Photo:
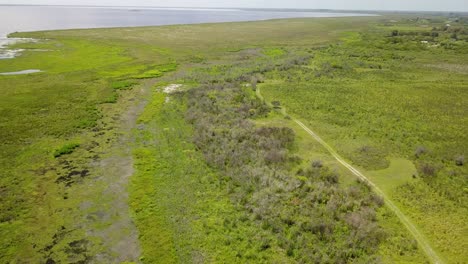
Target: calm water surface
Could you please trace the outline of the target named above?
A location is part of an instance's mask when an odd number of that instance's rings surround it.
[[[14,51],[5,49],[6,45],[16,40],[7,39],[6,36],[12,32],[83,28],[127,27],[132,26],[150,26],[180,24],[189,24],[219,22],[250,21],[283,18],[312,17],[334,17],[357,16],[366,16],[366,14],[307,12],[285,12],[249,10],[231,9],[201,9],[167,8],[125,7],[75,7],[53,6],[0,6],[0,58],[13,58],[18,51]]]

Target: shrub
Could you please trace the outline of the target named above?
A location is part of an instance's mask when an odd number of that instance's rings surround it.
[[[426,148],[424,146],[420,146],[416,148],[415,152],[415,156],[418,158],[423,154],[427,152]]]
[[[435,167],[427,163],[425,163],[421,165],[420,168],[421,173],[425,176],[435,176],[436,172],[436,171]]]
[[[334,173],[331,173],[327,174],[323,177],[325,181],[331,184],[335,184],[339,183],[339,178],[338,174]]]
[[[119,96],[117,96],[119,95],[115,92],[113,93],[107,98],[103,100],[103,103],[107,103],[112,104],[117,102]]]
[[[311,166],[314,168],[322,168],[323,166],[323,164],[321,160],[313,160]]]
[[[285,153],[277,150],[269,150],[265,155],[265,160],[268,164],[281,163],[285,161]]]
[[[382,196],[376,194],[372,194],[371,197],[373,201],[376,205],[380,207],[384,205],[385,201],[384,201],[383,197],[380,197]]]
[[[463,166],[464,164],[464,159],[465,159],[463,155],[461,155],[457,157],[456,156],[455,163],[457,166]]]
[[[281,107],[281,103],[278,101],[272,101],[273,108],[278,109],[282,108]]]
[[[369,146],[363,146],[359,148],[359,152],[366,153],[370,151],[371,149],[371,147]]]
[[[261,74],[257,73],[257,75],[256,73],[254,77],[257,81],[257,83],[264,83],[265,81],[265,77]]]
[[[373,147],[368,145],[364,145],[354,150],[350,156],[351,161],[357,165],[361,166],[367,169],[375,170],[387,168],[390,164],[389,160],[387,159],[388,153],[386,150],[381,147]]]

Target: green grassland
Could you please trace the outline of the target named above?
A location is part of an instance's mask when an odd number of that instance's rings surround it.
[[[465,132],[468,125],[466,92],[468,87],[466,73],[457,69],[466,63],[468,56],[466,35],[453,39],[454,29],[444,30],[444,24],[436,20],[424,23],[424,28],[413,20],[401,19],[393,25],[383,23],[369,31],[346,34],[338,44],[316,51],[309,64],[303,67],[267,75],[268,82],[261,85],[263,94],[267,100],[279,100],[291,115],[305,121],[337,149],[345,157],[358,166],[368,171],[376,183],[396,200],[434,242],[434,246],[450,262],[462,262],[467,257],[464,253],[466,230],[467,200],[467,169],[456,160],[466,155],[468,139]],[[466,24],[454,24],[458,32],[466,32]]]
[[[306,122],[347,159],[365,170],[423,231],[439,254],[449,263],[462,263],[466,258],[467,172],[461,156],[466,155],[467,100],[467,49],[465,20],[451,23],[454,28],[444,28],[446,18],[416,19],[411,16],[274,20],[258,22],[15,33],[15,37],[34,37],[37,42],[16,44],[15,48],[25,49],[21,57],[0,61],[0,73],[39,68],[42,72],[28,75],[0,76],[0,263],[117,263],[121,262],[170,263],[421,263],[427,261],[417,244],[397,218],[365,184],[359,182],[292,122],[275,111],[280,110]],[[173,83],[183,84],[181,91],[171,94],[162,93],[163,87]],[[256,98],[254,90],[258,85],[268,104]]]

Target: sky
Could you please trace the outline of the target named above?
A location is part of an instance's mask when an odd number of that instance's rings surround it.
[[[260,8],[299,8],[322,9],[368,10],[403,10],[426,11],[468,11],[468,0],[0,0],[0,4],[34,4],[57,5],[92,5],[96,6],[100,5],[105,6],[147,6],[170,7],[237,7]]]

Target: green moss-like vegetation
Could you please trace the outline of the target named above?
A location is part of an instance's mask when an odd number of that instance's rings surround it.
[[[137,79],[141,79],[154,78],[162,76],[162,72],[156,69],[154,70],[152,70],[144,72],[144,73],[133,76],[133,78]]]
[[[55,150],[53,154],[55,158],[59,157],[63,155],[72,153],[74,150],[80,146],[80,144],[76,143],[68,143],[59,148]]]
[[[155,78],[160,77],[165,73],[173,71],[177,69],[177,64],[175,63],[170,63],[163,65],[159,65],[154,69],[153,69],[131,76],[135,79],[142,79]]]
[[[274,57],[279,57],[285,54],[285,50],[278,48],[267,48],[269,49],[264,49],[263,53],[268,56],[271,57],[276,58]]]
[[[152,97],[145,110],[139,117],[137,121],[139,123],[147,123],[151,122],[160,111],[165,101],[166,97],[166,95],[162,93],[154,93]]]
[[[112,82],[111,86],[113,89],[120,90],[124,90],[131,89],[134,85],[138,84],[137,83],[133,81],[126,80],[124,81],[120,81]]]

